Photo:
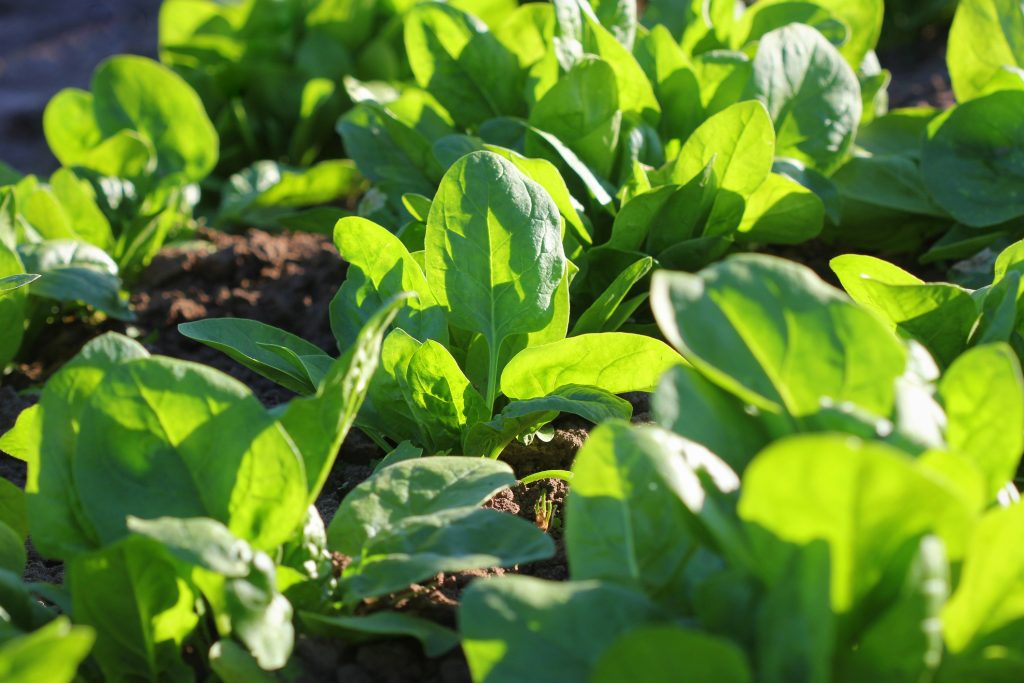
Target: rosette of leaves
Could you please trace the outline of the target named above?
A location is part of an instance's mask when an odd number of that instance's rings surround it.
[[[144,267],[169,237],[192,229],[191,213],[199,198],[198,185],[215,167],[218,151],[218,136],[194,90],[182,79],[164,66],[143,57],[120,55],[102,62],[94,72],[90,91],[71,88],[60,91],[49,103],[44,114],[44,131],[51,150],[65,168],[53,175],[47,187],[30,177],[19,182],[16,191],[25,220],[38,234],[80,238],[106,250],[128,278]]]
[[[615,680],[639,675],[645,680],[731,682],[808,680],[835,681],[1004,680],[1021,674],[1018,555],[1001,541],[1021,531],[1022,508],[1006,494],[1024,446],[1024,388],[1018,363],[1003,344],[980,345],[932,380],[920,376],[921,352],[886,330],[883,322],[830,288],[803,267],[776,259],[736,256],[696,274],[662,272],[655,276],[652,298],[662,329],[692,365],[673,369],[664,378],[655,403],[658,427],[611,422],[598,427],[578,455],[564,519],[571,581],[559,583],[509,576],[472,585],[460,604],[460,629],[474,681],[516,681],[531,672],[541,680]],[[921,426],[929,410],[936,414],[937,440],[922,448],[895,437],[911,425]],[[913,395],[919,415],[910,420],[881,417]],[[750,440],[748,451],[737,447],[738,436]],[[979,376],[982,364],[994,370]]]
[[[356,610],[364,599],[381,598],[439,573],[534,560],[552,554],[551,540],[526,521],[478,507],[496,491],[516,482],[507,465],[476,459],[420,460],[392,465],[356,488],[327,529],[313,503],[322,489],[377,365],[381,340],[402,299],[391,301],[368,320],[347,354],[332,363],[318,392],[267,411],[245,386],[205,366],[148,355],[139,344],[112,333],[91,342],[46,384],[39,403],[21,414],[15,428],[0,438],[3,450],[28,462],[28,479],[24,499],[4,494],[0,515],[0,539],[11,521],[12,543],[4,542],[0,560],[20,572],[26,531],[41,555],[66,563],[65,586],[37,588],[96,639],[91,658],[107,680],[201,680],[212,672],[232,678],[240,671],[278,671],[289,662],[298,623],[366,638],[397,634],[420,637],[433,655],[454,646],[456,639],[448,630],[408,615]],[[336,576],[330,552],[349,555],[348,569]],[[185,642],[198,657],[183,657]],[[12,558],[7,545],[22,551]]]
[[[759,2],[734,20],[734,3],[682,3],[695,18],[689,28],[676,30],[654,22],[649,31],[638,31],[635,4],[566,1],[522,6],[502,23],[489,26],[444,3],[423,3],[406,16],[406,41],[418,87],[389,92],[349,81],[349,90],[358,105],[338,123],[346,148],[375,189],[357,211],[406,235],[415,235],[427,211],[414,205],[434,196],[446,169],[468,151],[483,150],[549,161],[564,179],[572,210],[562,212],[584,226],[565,247],[582,271],[572,290],[578,310],[595,303],[623,271],[650,257],[653,266],[699,269],[733,249],[803,242],[820,234],[825,221],[840,222],[839,192],[827,177],[850,156],[858,129],[883,109],[886,78],[872,52],[881,18],[881,3],[783,2]],[[536,177],[555,196],[554,185]],[[713,30],[707,27],[719,18],[725,22]]]
[[[919,251],[923,245],[931,245],[920,258],[924,263],[968,258],[991,246],[999,249],[1022,237],[1024,214],[1019,188],[1024,170],[1024,125],[1017,114],[1024,102],[1024,10],[1018,3],[989,0],[964,0],[958,4],[949,39],[947,62],[958,104],[947,112],[924,108],[895,111],[871,123],[857,140],[858,151],[832,178],[842,198],[842,216],[834,237],[846,246],[878,252]]]
[[[612,416],[629,417],[631,406],[615,394],[649,390],[663,370],[679,361],[679,356],[661,341],[635,334],[596,332],[567,337],[570,316],[569,291],[573,269],[565,255],[559,208],[548,193],[503,156],[486,151],[467,154],[449,169],[427,216],[423,252],[414,255],[389,231],[364,219],[352,218],[339,222],[335,242],[350,265],[347,278],[331,305],[332,326],[341,348],[347,347],[371,307],[400,291],[414,292],[418,298],[401,314],[384,343],[381,368],[373,380],[358,425],[388,449],[406,440],[430,453],[449,452],[496,457],[511,439],[531,435],[562,412],[575,413],[595,423]],[[178,328],[187,336],[220,349],[247,366],[294,390],[309,392],[319,385],[327,355],[298,338],[250,321],[223,319],[184,324]]]

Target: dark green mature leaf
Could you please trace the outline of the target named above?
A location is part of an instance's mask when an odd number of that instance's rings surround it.
[[[772,411],[783,409],[793,417],[816,413],[825,397],[837,402],[850,401],[878,415],[889,415],[894,405],[894,380],[904,372],[907,354],[899,340],[872,314],[853,305],[844,295],[824,283],[803,266],[766,256],[744,255],[730,258],[695,275],[656,272],[652,286],[652,307],[663,333],[705,377],[750,404]]]
[[[958,5],[949,36],[947,59],[953,90],[959,102],[963,103],[1002,89],[1024,89],[1024,7],[1016,0],[962,0]]]
[[[663,376],[652,399],[652,408],[658,424],[686,438],[701,444],[720,457],[738,472],[742,471],[757,452],[769,443],[771,438],[766,427],[739,398],[706,379],[694,368],[680,365],[672,368]]]
[[[1024,215],[1024,196],[1019,189],[1024,181],[1024,125],[1019,114],[1024,106],[1024,91],[1002,91],[962,104],[953,110],[924,146],[922,165],[925,183],[936,202],[963,224],[974,227],[993,226]]]
[[[646,683],[750,683],[754,680],[743,652],[731,642],[698,631],[672,626],[651,626],[633,630],[616,640],[597,661],[590,683],[620,683],[637,677]]]
[[[37,683],[42,680],[51,683],[70,683],[77,678],[78,667],[88,656],[95,639],[94,631],[86,626],[72,626],[67,617],[59,617],[49,624],[32,633],[6,641],[0,647],[0,677],[7,683]]]
[[[636,429],[623,422],[610,422],[596,429],[576,458],[571,492],[566,505],[566,544],[572,579],[602,579],[630,587],[675,610],[686,610],[687,601],[683,578],[697,545],[719,539],[730,552],[743,542],[729,509],[724,509],[715,496],[737,490],[740,481],[729,467],[709,452],[670,433],[652,428]],[[667,547],[664,538],[674,539]]]
[[[221,203],[217,218],[219,224],[246,224],[267,228],[281,227],[281,217],[287,218],[298,207],[320,205],[347,199],[358,191],[364,181],[351,160],[336,160],[324,161],[308,168],[292,168],[270,160],[257,162],[230,177],[221,196]]]
[[[821,541],[813,541],[808,544],[795,548],[788,554],[784,568],[770,586],[760,604],[755,623],[756,645],[755,660],[759,678],[767,683],[824,683],[830,680],[830,672],[837,634],[836,618],[829,600],[830,574],[830,557],[828,545]]]
[[[522,174],[511,162],[491,152],[475,152],[460,159],[445,175],[431,208],[426,235],[426,274],[430,288],[440,305],[447,311],[449,323],[463,330],[481,333],[488,343],[489,367],[486,406],[493,406],[496,393],[502,344],[512,335],[541,332],[556,320],[556,292],[563,283],[568,268],[561,241],[561,221],[557,207],[542,187]]]
[[[337,128],[344,141],[347,152],[356,161],[360,171],[396,204],[403,194],[411,192],[427,195],[432,195],[444,171],[434,156],[431,143],[424,134],[397,118],[393,112],[376,102],[365,101],[358,104],[338,121]]]
[[[911,561],[900,581],[898,592],[894,600],[860,638],[857,647],[837,668],[841,683],[854,683],[869,680],[885,683],[899,683],[909,680],[927,680],[935,674],[943,655],[942,612],[950,591],[949,567],[942,542],[933,536],[926,536],[921,540]]]
[[[110,333],[93,340],[46,383],[39,404],[21,413],[15,428],[0,437],[0,449],[29,463],[26,490],[29,527],[34,546],[46,557],[69,559],[74,555],[99,545],[96,531],[82,513],[80,497],[72,471],[82,417],[92,396],[107,374],[122,363],[149,356],[141,345],[125,337]]]
[[[478,458],[448,457],[421,458],[397,463],[378,472],[347,495],[328,529],[328,540],[333,549],[351,556],[358,556],[369,539],[379,531],[396,525],[407,517],[429,516],[456,507],[478,506],[499,490],[516,483],[511,468],[504,463]]]
[[[31,293],[36,296],[48,298],[63,302],[82,302],[114,318],[122,320],[134,320],[134,315],[129,304],[120,294],[122,285],[117,265],[110,256],[99,247],[78,240],[52,240],[31,244],[19,244],[18,251],[22,261],[30,272],[39,273],[41,277],[32,286]]]
[[[624,633],[660,618],[663,610],[641,594],[612,584],[596,582],[548,582],[526,576],[510,576],[475,583],[463,594],[459,611],[460,634],[473,679],[482,683],[528,680],[544,683],[556,683],[572,680],[586,680],[606,649]]]
[[[300,394],[315,393],[325,365],[331,358],[320,348],[288,332],[254,320],[230,318],[211,318],[178,325],[178,331],[184,336],[223,352],[234,360],[290,390]],[[289,351],[300,361],[298,365],[282,355],[276,348],[282,348]],[[318,373],[311,374],[306,368],[307,364],[319,369]]]
[[[517,57],[497,40],[478,19],[451,6],[438,2],[422,3],[407,14],[404,26],[404,37],[410,65],[418,83],[435,97],[462,127],[474,126],[494,116],[522,114],[525,109],[520,86],[521,80]]]
[[[301,523],[308,499],[306,472],[293,442],[246,387],[230,377],[206,367],[163,357],[128,362],[112,370],[97,388],[82,413],[82,424],[73,462],[74,479],[86,517],[94,524],[100,539],[107,543],[126,535],[126,517],[208,517],[223,522],[234,534],[262,549],[272,549],[287,539]]]
[[[526,399],[546,396],[565,385],[580,385],[598,387],[615,395],[635,391],[652,391],[663,373],[669,368],[682,362],[682,358],[664,342],[645,336],[626,333],[599,333],[581,335],[546,344],[525,349],[511,359],[501,375],[501,393],[513,399]]]
[[[180,656],[182,643],[199,622],[194,610],[195,596],[158,544],[147,539],[135,537],[125,539],[102,550],[78,557],[69,564],[66,578],[72,594],[74,621],[95,628],[97,638],[94,653],[106,680],[117,681],[144,680],[193,680],[193,673]]]
[[[496,510],[467,507],[451,507],[428,515],[406,518],[369,538],[361,556],[344,571],[341,581],[341,589],[345,599],[354,602],[366,598],[383,596],[444,572],[454,572],[499,566],[508,566],[551,557],[554,553],[554,542],[531,522]]]
[[[867,256],[846,255],[832,259],[830,265],[849,294],[855,301],[912,335],[928,348],[941,364],[948,365],[963,351],[980,314],[979,309],[969,291],[958,286],[942,283],[927,284],[899,268],[879,259]]]
[[[939,397],[947,417],[946,438],[950,448],[965,455],[984,476],[990,501],[1015,476],[1024,448],[1024,381],[1016,354],[1006,344],[989,344],[968,350],[953,362],[938,384]]]
[[[255,658],[240,645],[230,639],[222,639],[211,646],[209,654],[210,668],[226,683],[273,683],[277,680],[274,674],[263,670],[259,665]]]
[[[390,611],[384,611],[359,616],[325,615],[305,612],[300,614],[300,620],[304,631],[312,635],[349,641],[355,641],[402,636],[414,637],[423,645],[424,653],[429,657],[439,657],[454,648],[459,642],[458,635],[450,629],[440,625],[433,621],[402,613]]]
[[[637,260],[618,274],[615,279],[596,300],[577,320],[573,326],[570,335],[577,336],[590,333],[613,332],[618,328],[622,314],[630,315],[633,310],[626,312],[635,299],[623,303],[630,292],[653,268],[653,258],[645,257]],[[640,295],[645,301],[647,294]]]
[[[753,64],[753,77],[750,94],[764,102],[775,125],[778,154],[806,161],[826,173],[836,168],[848,152],[861,119],[862,103],[859,83],[853,70],[834,47],[816,29],[800,24],[793,24],[766,34],[761,40]]]
[[[753,460],[744,477],[738,512],[747,523],[759,574],[771,585],[785,577],[793,547],[825,542],[829,553],[831,605],[836,614],[845,615],[858,608],[866,595],[878,585],[889,564],[905,544],[928,532],[938,535],[947,545],[952,560],[962,557],[973,516],[966,502],[952,485],[934,476],[898,450],[879,443],[863,442],[845,435],[800,435],[775,442]],[[906,500],[915,500],[914,508],[906,508]]]

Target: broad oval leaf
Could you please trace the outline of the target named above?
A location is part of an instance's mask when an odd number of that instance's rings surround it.
[[[525,349],[511,359],[501,375],[501,392],[511,399],[526,399],[546,396],[567,385],[595,386],[615,395],[635,391],[653,391],[663,373],[684,360],[665,343],[647,336],[618,332],[585,334]]]
[[[953,91],[962,103],[1001,89],[1010,88],[1024,89],[1024,6],[1017,0],[960,0],[949,35],[947,59]]]
[[[773,411],[783,410],[796,417],[817,413],[825,398],[838,402],[849,401],[876,415],[889,415],[894,407],[896,378],[903,374],[907,355],[901,342],[874,315],[858,307],[803,266],[768,256],[742,255],[729,258],[696,274],[659,272],[654,275],[651,300],[656,319],[667,338],[705,377],[751,404]]]
[[[859,125],[863,107],[859,83],[853,70],[834,47],[816,29],[800,24],[792,24],[765,35],[761,40],[753,64],[752,95],[765,103],[775,125],[778,154],[808,162],[823,172],[834,170],[847,154]]]
[[[74,477],[84,512],[107,544],[125,535],[128,514],[145,519],[160,517],[209,517],[225,524],[234,534],[261,549],[272,549],[286,540],[301,524],[306,509],[307,485],[301,457],[284,431],[243,384],[211,368],[166,358],[131,361],[112,370],[92,395],[83,413],[73,464]]]
[[[926,186],[936,202],[964,225],[976,227],[994,226],[1024,215],[1024,139],[1024,119],[1019,115],[1024,108],[1024,91],[1002,91],[962,104],[954,109],[925,144],[921,165]]]

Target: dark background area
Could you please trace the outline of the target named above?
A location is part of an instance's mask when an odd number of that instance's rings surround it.
[[[87,88],[92,71],[103,58],[117,53],[131,53],[157,57],[157,17],[161,0],[0,0],[0,160],[25,173],[48,174],[57,167],[43,136],[42,113],[48,100],[62,88],[71,86]],[[896,45],[891,44],[880,53],[883,65],[893,71],[894,81],[890,89],[893,107],[921,104],[948,106],[952,103],[944,62],[945,30],[941,24],[902,34]]]
[[[70,86],[87,88],[93,69],[104,57],[119,53],[135,53],[155,57],[157,46],[157,15],[161,0],[0,0],[0,160],[23,172],[48,173],[58,165],[48,151],[42,132],[42,112],[48,100],[60,89]]]

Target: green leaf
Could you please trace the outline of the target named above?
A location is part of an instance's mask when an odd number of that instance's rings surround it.
[[[832,259],[830,265],[849,294],[857,303],[877,313],[914,337],[927,347],[941,364],[948,365],[963,351],[980,313],[969,291],[957,286],[943,283],[927,284],[899,268],[877,258],[865,256],[846,255]]]
[[[510,401],[493,420],[472,424],[464,440],[464,454],[469,455],[484,455],[496,458],[500,456],[502,450],[515,438],[532,434],[564,412],[577,415],[595,424],[612,419],[629,419],[633,413],[631,404],[607,391],[595,387],[570,384],[560,387],[549,395],[543,397]]]
[[[226,683],[273,683],[277,680],[274,674],[263,670],[253,656],[232,640],[222,639],[211,646],[209,654],[210,668]]]
[[[1024,106],[1024,91],[1002,91],[962,104],[955,108],[924,145],[921,165],[926,186],[936,202],[961,223],[974,227],[994,226],[1024,215],[1024,196],[1018,190],[1024,180],[1024,127],[1018,114]]]
[[[9,640],[0,645],[0,677],[7,683],[36,683],[43,680],[49,683],[71,683],[76,680],[78,667],[88,656],[95,639],[94,631],[86,626],[72,626],[68,618],[61,616],[33,633]]]
[[[959,102],[964,103],[995,91],[1008,88],[1024,89],[1024,8],[1017,0],[963,0],[958,4],[949,36],[947,59],[953,90]]]
[[[968,350],[954,361],[938,383],[938,395],[947,416],[946,438],[950,448],[965,455],[985,476],[990,501],[1015,476],[1024,448],[1024,381],[1016,354],[1006,344],[989,344]]]
[[[765,103],[775,127],[778,155],[806,161],[822,172],[834,171],[850,149],[862,115],[862,103],[859,83],[853,70],[834,47],[816,29],[800,24],[792,24],[767,34],[761,39],[754,61],[750,94]]]
[[[737,646],[726,640],[693,630],[672,626],[650,626],[630,631],[614,642],[597,662],[590,683],[618,683],[635,678],[650,683],[750,683],[754,680],[744,654]]]
[[[618,274],[615,279],[584,312],[573,325],[570,336],[578,336],[591,333],[614,332],[619,326],[615,324],[628,308],[629,302],[623,304],[626,298],[633,289],[653,268],[653,258],[645,257],[637,260]],[[646,293],[640,296],[646,297]]]
[[[312,503],[319,495],[333,466],[342,443],[363,405],[380,361],[382,339],[400,307],[408,300],[407,296],[399,295],[390,299],[371,316],[348,351],[328,367],[315,395],[291,400],[280,419],[280,424],[288,433],[302,457],[308,488],[308,505]]]
[[[662,610],[643,595],[611,583],[588,582],[548,582],[526,576],[507,576],[483,582],[476,582],[463,594],[459,610],[460,633],[473,680],[483,683],[524,680],[540,683],[556,683],[571,680],[588,680],[592,670],[608,647],[624,633],[658,619]]]
[[[729,467],[705,449],[656,428],[634,428],[623,422],[610,422],[594,430],[575,461],[571,491],[566,504],[566,546],[573,580],[602,579],[638,590],[660,604],[680,611],[687,608],[683,579],[696,546],[720,537],[726,547],[736,548],[743,540],[728,508],[724,509],[718,496],[738,490],[739,480]],[[673,538],[672,547],[665,547],[664,538]]]
[[[341,578],[341,590],[345,600],[354,602],[366,598],[383,596],[444,572],[453,572],[519,564],[554,556],[554,544],[550,537],[528,521],[496,510],[465,507],[450,507],[428,515],[409,517],[389,527],[385,527],[369,538],[361,556],[346,569]]]
[[[649,337],[625,333],[596,333],[567,338],[553,343],[526,348],[510,360],[502,373],[501,382],[502,393],[512,399],[525,399],[546,396],[566,385],[595,386],[615,395],[635,391],[653,391],[663,373],[670,368],[682,362],[680,356],[663,342]]]
[[[771,173],[758,188],[747,197],[742,221],[738,228],[738,238],[745,242],[764,242],[774,244],[799,244],[815,237],[820,233],[824,224],[825,207],[821,199],[814,193],[786,175]]]
[[[36,296],[48,298],[61,302],[82,302],[116,319],[129,321],[135,318],[128,302],[120,296],[122,283],[118,275],[118,267],[111,257],[99,247],[78,240],[51,240],[32,244],[19,244],[18,251],[22,261],[30,272],[39,273],[41,277],[32,286],[31,293]]]
[[[81,418],[82,425],[73,462],[74,479],[84,511],[106,544],[126,535],[126,517],[209,517],[226,524],[233,533],[261,549],[272,549],[286,540],[301,524],[308,496],[306,475],[299,453],[284,431],[245,386],[224,374],[203,366],[165,358],[151,358],[126,363],[112,370],[91,396]],[[227,443],[223,434],[233,435]],[[211,461],[211,451],[219,455]]]
[[[652,282],[652,308],[664,334],[692,365],[711,381],[749,403],[770,411],[784,410],[795,417],[816,413],[825,398],[837,402],[850,401],[877,415],[890,415],[894,402],[894,380],[904,372],[906,353],[900,341],[872,314],[857,307],[803,266],[767,256],[736,255],[695,275],[658,272]]]
[[[895,598],[860,638],[856,648],[836,669],[840,672],[839,681],[847,683],[869,680],[885,683],[898,683],[909,680],[928,680],[936,671],[943,655],[942,614],[950,589],[950,572],[942,542],[933,536],[925,536],[920,542],[904,575],[900,577],[900,585]]]
[[[446,456],[421,458],[397,463],[380,471],[354,489],[345,497],[328,530],[328,538],[331,548],[351,556],[359,556],[368,540],[381,530],[393,527],[407,517],[428,516],[452,508],[480,505],[500,489],[515,485],[515,478],[507,464],[485,459]]]
[[[358,191],[363,181],[351,160],[326,160],[307,168],[292,168],[274,161],[265,160],[257,162],[230,177],[225,185],[217,218],[219,224],[246,224],[270,229],[280,227],[280,218],[288,216],[294,208],[326,204],[347,199]]]
[[[473,126],[495,116],[521,114],[525,109],[520,87],[521,79],[517,57],[499,42],[478,19],[457,9],[438,2],[420,4],[405,16],[404,38],[411,68],[418,84],[437,98],[461,127]]]
[[[447,319],[429,287],[423,270],[399,239],[385,229],[365,219],[352,217],[339,221],[334,231],[334,241],[342,258],[350,263],[346,279],[332,301],[330,308],[332,330],[340,348],[344,351],[355,341],[359,331],[374,310],[389,298],[401,292],[412,292],[418,295],[399,311],[394,324],[419,341],[432,339],[442,343],[447,343]]]
[[[223,635],[234,635],[243,642],[261,667],[271,670],[283,667],[290,657],[294,641],[291,604],[278,591],[275,565],[269,556],[253,549],[250,545],[230,532],[225,526],[214,520],[205,518],[182,519],[176,518],[162,518],[149,521],[129,516],[128,527],[133,531],[158,542],[177,559],[197,569],[191,578],[204,594],[215,615],[219,632]]]
[[[458,635],[450,629],[429,620],[402,613],[390,611],[383,611],[361,616],[324,615],[305,612],[300,614],[300,619],[305,632],[315,636],[350,641],[356,641],[399,636],[407,636],[419,640],[427,656],[432,658],[439,657],[453,649],[458,643]]]
[[[941,680],[970,680],[1004,670],[1004,675],[991,680],[1010,680],[1024,672],[1024,666],[1018,654],[1024,635],[1021,626],[1024,615],[1024,595],[1021,591],[1021,578],[1024,574],[1024,550],[1015,541],[1024,531],[1024,506],[1012,505],[1007,508],[994,508],[981,519],[973,533],[956,590],[942,614],[943,633],[949,654],[943,666],[943,674],[949,668],[950,676]]]
[[[848,160],[832,177],[845,202],[852,200],[899,211],[943,218],[948,214],[931,198],[925,185],[921,169],[915,159],[900,155],[879,155],[870,157],[857,156]]]
[[[0,336],[0,368],[5,368],[13,359],[21,345],[26,322],[27,290],[19,288],[39,277],[26,275],[17,253],[0,241],[0,277],[5,284],[0,289],[0,326],[4,331]]]
[[[951,559],[961,558],[973,517],[957,491],[922,468],[901,452],[879,443],[863,442],[844,435],[809,435],[791,437],[775,442],[756,457],[745,472],[738,513],[747,522],[753,553],[758,559],[758,571],[770,585],[783,577],[794,546],[826,544],[831,567],[831,605],[836,614],[845,615],[859,608],[863,599],[880,583],[888,565],[904,546],[926,533],[936,533],[946,542]],[[907,499],[916,501],[912,509],[906,506]]]
[[[398,119],[392,111],[374,102],[366,101],[359,103],[338,121],[337,129],[343,139],[346,151],[356,163],[362,174],[388,196],[396,208],[401,195],[412,192],[431,196],[444,171],[434,156],[430,140],[410,125]]]
[[[64,90],[51,101],[44,115],[44,127],[50,147],[64,166],[88,166],[104,174],[112,168],[101,159],[105,156],[116,162],[119,156],[127,164],[136,164],[135,158],[140,156],[137,142],[127,142],[126,133],[138,135],[144,145],[152,150],[156,167],[144,169],[159,178],[179,176],[178,182],[198,182],[212,171],[218,156],[218,137],[199,98],[183,79],[164,66],[144,57],[121,55],[105,60],[92,75],[91,94],[73,90]],[[137,171],[115,174],[125,178],[139,175]],[[75,129],[67,126],[76,119],[80,119]],[[128,170],[124,164],[118,164],[123,172]],[[98,154],[101,144],[104,154]]]
[[[652,400],[652,408],[657,424],[704,446],[720,457],[739,473],[744,469],[756,453],[769,443],[771,439],[767,428],[740,399],[708,380],[692,367],[680,365],[670,369],[662,378]]]
[[[78,557],[67,566],[67,582],[72,594],[75,622],[95,628],[97,636],[94,653],[106,680],[192,680],[192,673],[181,657],[182,643],[199,622],[193,608],[195,597],[185,580],[179,576],[173,563],[163,555],[159,545],[147,539],[127,538],[102,550]]]
[[[449,322],[462,330],[481,333],[488,343],[489,365],[486,406],[493,406],[496,394],[502,343],[512,335],[540,332],[555,320],[556,292],[563,283],[568,268],[561,241],[561,221],[558,210],[545,189],[522,174],[512,163],[491,152],[475,152],[460,159],[445,175],[431,208],[426,235],[426,275],[434,296],[447,313]]]
[[[622,121],[622,113],[619,107],[615,73],[608,63],[595,58],[590,58],[579,62],[550,89],[544,95],[530,111],[529,124],[555,136],[570,148],[601,177],[610,178],[614,166]],[[540,156],[545,150],[544,143],[528,135],[525,150],[532,156]]]
[[[668,172],[669,183],[685,184],[704,171],[709,164],[714,170],[719,188],[737,194],[744,199],[756,190],[770,174],[775,153],[775,134],[767,111],[761,102],[748,101],[735,104],[708,118],[687,140]]]
[[[124,362],[149,356],[140,344],[120,335],[109,333],[89,341],[80,353],[48,380],[38,404],[20,414],[15,428],[0,437],[0,448],[29,464],[26,489],[29,529],[34,545],[44,557],[67,559],[98,544],[97,534],[82,512],[79,490],[74,480],[73,469],[82,416],[90,399],[107,374]]]
[[[286,388],[300,394],[309,394],[315,392],[321,376],[313,376],[306,370],[307,364],[322,367],[325,361],[330,362],[329,356],[320,348],[288,332],[254,320],[230,318],[211,318],[178,325],[178,331],[184,336],[223,352],[235,361]],[[291,362],[273,347],[285,349],[294,354],[301,364]]]

